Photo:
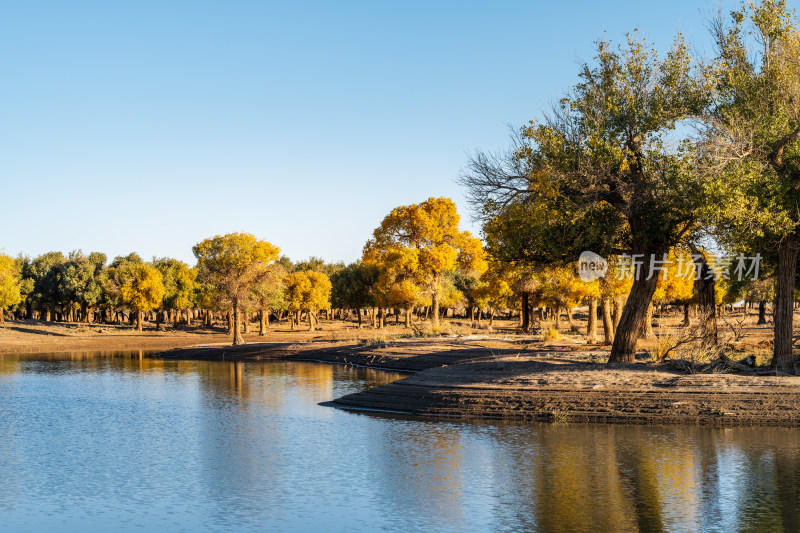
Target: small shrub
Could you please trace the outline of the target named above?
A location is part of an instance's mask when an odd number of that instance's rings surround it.
[[[544,335],[545,340],[552,341],[558,340],[561,338],[561,334],[557,328],[550,326],[546,331]]]
[[[665,336],[663,337],[659,337],[657,341],[654,349],[651,353],[653,360],[659,361],[676,347],[677,342],[675,338],[670,336]]]

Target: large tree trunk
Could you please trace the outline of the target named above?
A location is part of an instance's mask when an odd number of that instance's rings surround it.
[[[758,318],[757,325],[762,325],[767,323],[766,318],[766,301],[762,300],[758,304]]]
[[[530,330],[529,296],[528,292],[522,292],[522,300],[521,317],[522,323],[521,325],[523,332],[529,332]]]
[[[795,272],[798,254],[800,250],[800,239],[792,235],[781,242],[778,248],[778,258],[776,288],[776,296],[773,310],[774,330],[774,349],[771,367],[782,372],[795,373],[792,336],[793,332],[793,311]]]
[[[143,311],[136,311],[136,327],[139,332],[143,331]]]
[[[587,328],[587,341],[591,343],[596,342],[597,330],[597,297],[589,297],[589,306]]]
[[[440,309],[440,292],[439,281],[438,277],[434,279],[433,284],[434,289],[432,296],[432,327],[437,330],[440,326],[440,321],[439,317]]]
[[[718,335],[716,317],[715,277],[714,273],[706,261],[705,256],[696,249],[693,249],[693,252],[698,258],[694,266],[700,274],[695,282],[695,290],[698,296],[698,308],[702,329],[703,343],[714,345],[718,344]]]
[[[615,334],[621,320],[622,314],[626,301],[625,297],[618,296],[614,299],[613,320],[614,331]]]
[[[647,309],[650,304],[657,285],[658,276],[653,276],[649,279],[645,279],[642,266],[637,264],[633,286],[622,311],[616,330],[608,363],[631,363],[635,361],[635,350],[642,324],[646,317]]]
[[[245,341],[241,333],[241,329],[242,313],[238,302],[235,302],[233,306],[233,328],[232,335],[233,339],[232,342],[233,346],[245,344]]]
[[[262,308],[259,314],[260,321],[259,328],[259,336],[266,336],[266,327],[268,319],[268,311]]]
[[[683,305],[683,307],[684,319],[682,325],[684,327],[688,327],[691,325],[690,314],[689,316],[690,305],[687,303]]]
[[[652,325],[654,307],[652,301],[651,301],[646,310],[645,318],[642,324],[639,338],[646,339],[655,337]]]
[[[405,327],[410,329],[411,325],[411,320],[412,306],[411,308],[410,306],[405,308]]]
[[[360,307],[357,310],[358,329],[361,329],[362,327],[362,311]]]
[[[605,339],[604,344],[611,345],[613,341],[614,333],[614,324],[612,316],[612,298],[607,297],[603,298],[602,307],[602,315],[604,334]]]
[[[307,312],[307,316],[309,324],[309,331],[315,331],[315,328],[316,318],[311,310],[310,310],[308,311]]]

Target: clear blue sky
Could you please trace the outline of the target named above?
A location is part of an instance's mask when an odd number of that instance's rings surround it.
[[[3,2],[0,12],[0,178],[2,197],[0,250],[35,255],[52,250],[104,251],[110,258],[135,251],[144,257],[173,256],[194,263],[190,246],[206,237],[235,231],[250,232],[277,245],[294,260],[316,255],[331,261],[357,259],[372,231],[393,207],[449,195],[459,204],[464,229],[476,230],[455,177],[474,149],[497,150],[507,147],[508,125],[518,126],[536,117],[576,81],[578,60],[592,58],[594,40],[604,35],[618,42],[637,25],[662,50],[679,30],[699,49],[710,53],[704,21],[713,11],[713,0],[657,2],[601,1],[390,2],[144,1],[16,1]]]

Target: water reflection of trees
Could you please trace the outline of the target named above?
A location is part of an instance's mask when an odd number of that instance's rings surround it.
[[[23,372],[41,374],[52,374],[71,373],[77,371],[113,371],[124,372],[133,371],[162,372],[175,362],[149,357],[154,352],[145,350],[128,350],[126,351],[82,351],[47,353],[0,355],[0,374],[13,374]]]
[[[523,426],[413,422],[400,421],[396,426],[378,424],[369,434],[372,453],[368,461],[380,501],[413,516],[434,517],[455,529],[492,515],[490,523],[502,530],[573,531],[798,531],[800,470],[797,430],[776,428],[742,428],[736,429],[562,424]]]
[[[717,528],[721,531],[746,530],[766,531],[797,530],[799,473],[796,430],[743,428],[734,430],[688,427],[640,427],[573,425],[538,426],[522,438],[521,429],[499,432],[500,440],[511,439],[497,448],[508,453],[495,455],[497,474],[511,478],[511,508],[527,509],[506,518],[518,527],[523,517],[533,517],[533,523],[523,525],[545,531],[707,531]]]

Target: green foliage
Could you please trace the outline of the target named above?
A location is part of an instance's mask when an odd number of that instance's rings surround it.
[[[62,252],[49,252],[39,256],[23,267],[23,274],[25,278],[33,281],[33,288],[28,297],[32,304],[37,306],[44,313],[46,308],[54,313],[60,300],[58,272],[60,267],[67,261]]]
[[[345,265],[341,262],[335,263],[326,263],[322,258],[311,256],[309,259],[300,261],[293,264],[291,268],[287,270],[288,272],[305,271],[313,270],[314,271],[323,273],[330,277],[335,273],[343,269]]]
[[[283,265],[279,263],[273,263],[268,266],[265,276],[253,285],[253,294],[252,298],[256,307],[263,310],[282,311],[287,310],[287,304],[285,296],[285,287],[284,280],[287,274]]]
[[[106,258],[105,254],[94,252],[87,257],[79,250],[71,253],[67,261],[57,267],[58,290],[62,304],[66,308],[77,305],[84,309],[91,308],[103,302],[105,295],[105,287],[107,283]]]
[[[719,55],[706,74],[715,87],[714,105],[705,118],[706,130],[700,147],[701,161],[709,179],[708,196],[719,202],[720,197],[726,200],[721,211],[709,215],[730,250],[764,249],[766,258],[774,265],[777,283],[773,314],[774,318],[773,367],[784,371],[795,372],[793,333],[793,302],[797,257],[800,252],[800,100],[800,34],[795,15],[782,0],[763,0],[757,3],[748,2],[732,13],[730,21],[720,19],[713,28]]]
[[[659,256],[691,236],[699,227],[698,213],[708,200],[703,177],[696,172],[696,157],[689,139],[680,139],[681,124],[705,110],[711,96],[706,81],[694,76],[689,53],[680,35],[662,58],[637,34],[629,35],[624,46],[613,47],[608,41],[598,41],[595,62],[582,64],[578,83],[541,122],[533,121],[518,132],[509,151],[502,156],[475,154],[460,179],[468,189],[472,203],[482,211],[488,253],[497,259],[525,266],[562,267],[576,260],[584,249],[607,255],[623,252]],[[612,348],[611,361],[628,362],[634,359],[636,339],[655,288],[655,282],[638,275],[631,290],[637,296],[628,298]]]
[[[511,150],[501,158],[478,153],[470,162],[461,180],[468,188],[473,202],[482,210],[488,251],[500,260],[546,265],[571,261],[587,248],[606,255],[620,250],[661,253],[687,236],[703,202],[702,181],[691,169],[694,157],[687,142],[676,151],[669,148],[667,137],[684,119],[701,111],[709,98],[706,86],[694,79],[687,47],[679,36],[663,59],[637,34],[628,36],[626,46],[614,48],[607,41],[599,41],[594,64],[582,64],[579,81],[542,122],[532,122],[515,136]]]
[[[715,88],[713,107],[704,118],[706,127],[701,144],[703,166],[708,176],[707,194],[713,199],[715,208],[707,214],[728,249],[739,251],[749,250],[776,251],[778,242],[796,231],[800,220],[798,183],[800,179],[800,110],[796,104],[800,99],[800,65],[796,62],[800,49],[800,35],[794,13],[788,9],[784,1],[764,0],[758,3],[744,4],[731,14],[730,20],[719,19],[713,28],[718,51],[715,61],[707,68],[706,75]]]
[[[196,288],[196,270],[185,263],[176,259],[164,257],[164,258],[153,258],[153,265],[162,275],[165,291],[161,306],[165,309],[180,309],[187,308],[193,305]]]
[[[359,309],[377,306],[374,290],[378,281],[379,272],[377,267],[358,261],[347,266],[330,276],[332,287],[331,300],[334,307],[345,309]]]

